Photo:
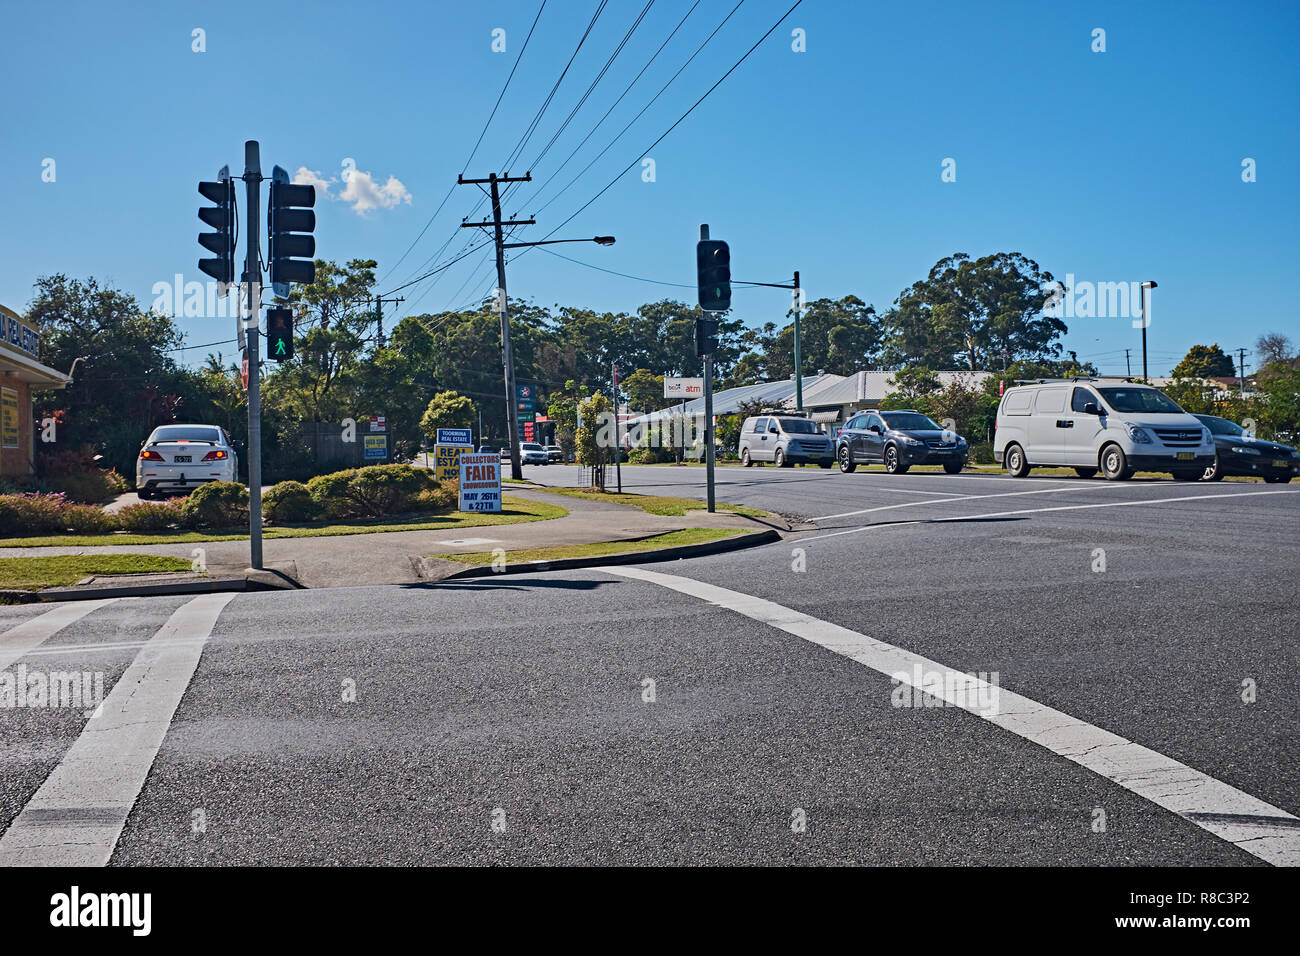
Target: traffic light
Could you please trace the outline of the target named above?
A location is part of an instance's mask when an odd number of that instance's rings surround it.
[[[718,240],[700,240],[697,245],[697,263],[699,307],[706,312],[725,312],[731,308],[731,281],[729,248],[726,242]]]
[[[316,274],[313,259],[315,253],[315,239],[310,234],[315,229],[315,214],[311,210],[315,201],[315,187],[308,185],[291,184],[283,167],[275,166],[271,183],[268,216],[270,276],[273,285],[282,287],[275,290],[278,294],[287,296],[289,283],[311,284]]]
[[[696,320],[695,333],[696,355],[702,357],[716,352],[718,346],[717,333],[718,321],[713,319],[702,318]]]
[[[267,327],[268,359],[279,361],[287,361],[292,359],[294,352],[293,333],[294,329],[293,312],[286,308],[269,308],[267,312]]]
[[[228,167],[223,167],[219,174],[219,181],[205,181],[198,184],[199,194],[216,205],[200,207],[198,215],[202,222],[216,230],[199,234],[198,239],[201,246],[215,254],[214,258],[203,258],[198,261],[198,268],[221,283],[229,284],[234,282],[234,195],[235,191],[234,180],[229,177]]]

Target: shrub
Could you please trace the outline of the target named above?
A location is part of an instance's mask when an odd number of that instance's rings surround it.
[[[208,527],[215,528],[235,527],[248,522],[249,492],[244,485],[233,482],[210,482],[201,486],[183,500],[180,507],[183,523],[190,528]]]
[[[425,489],[415,494],[412,499],[412,510],[442,512],[454,510],[458,507],[459,493],[458,481],[454,479],[448,479],[434,487]]]
[[[311,478],[306,485],[308,491],[323,516],[329,518],[339,518],[348,517],[354,514],[354,505],[348,494],[348,485],[356,473],[355,468]]]
[[[397,514],[411,509],[413,495],[430,488],[429,472],[406,465],[366,466],[358,470],[348,486],[348,494],[363,516],[373,517]]]
[[[672,448],[658,447],[647,447],[635,450],[631,453],[627,460],[630,464],[652,464],[669,462],[676,460]]]
[[[993,445],[989,442],[977,442],[970,445],[969,450],[969,461],[976,464],[990,464],[994,463],[993,452]]]
[[[116,526],[112,515],[107,515],[98,507],[70,502],[63,494],[0,495],[0,536],[18,536],[60,534],[70,530],[81,533],[108,532]]]
[[[307,486],[297,481],[283,481],[275,485],[267,491],[262,500],[264,516],[269,520],[280,523],[293,522],[304,522],[312,520],[319,511],[319,506],[311,494]]]
[[[127,490],[127,482],[113,469],[105,470],[94,468],[47,478],[48,485],[56,490],[65,494],[69,499],[90,504],[100,504],[108,501]]]
[[[155,503],[149,502],[126,506],[110,517],[115,518],[118,529],[134,532],[151,532],[165,530],[182,522],[182,514],[179,502],[169,501],[165,503]]]

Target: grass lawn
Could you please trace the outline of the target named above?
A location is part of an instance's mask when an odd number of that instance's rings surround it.
[[[608,492],[601,493],[579,488],[566,488],[549,487],[539,490],[581,499],[633,506],[652,514],[664,516],[684,516],[687,511],[706,509],[706,502],[692,498]],[[754,517],[768,517],[770,513],[761,509],[717,502],[716,510]]]
[[[691,528],[661,534],[639,540],[606,542],[506,551],[507,562],[552,561],[570,558],[606,556],[702,543],[734,536],[743,533],[741,529],[717,529]],[[476,552],[461,554],[436,554],[431,557],[478,565],[490,564],[493,559],[493,552]]]
[[[111,554],[9,558],[0,558],[0,588],[30,590],[41,588],[72,585],[90,574],[133,574],[184,571],[191,571],[192,565],[188,559],[147,555]]]
[[[561,506],[503,495],[501,513],[471,513],[455,512],[444,515],[419,514],[389,518],[340,521],[328,524],[269,526],[264,529],[264,539],[362,534],[401,531],[432,530],[444,531],[465,528],[545,520],[564,516],[569,512]],[[182,544],[248,539],[247,533],[173,531],[165,532],[49,536],[0,539],[0,547],[105,546],[156,544]]]

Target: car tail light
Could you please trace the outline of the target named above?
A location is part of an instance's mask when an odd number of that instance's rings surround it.
[[[214,450],[207,453],[202,460],[203,461],[224,460],[228,458],[228,453],[224,450]]]
[[[151,461],[164,461],[163,456],[158,452],[148,449],[143,449],[138,457],[142,460]]]

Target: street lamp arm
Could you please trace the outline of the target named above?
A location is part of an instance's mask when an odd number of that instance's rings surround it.
[[[532,242],[508,243],[502,245],[502,249],[521,248],[553,244],[580,242],[593,242],[600,245],[613,245],[616,237],[610,236],[598,236],[593,238],[575,239],[547,240]]]

